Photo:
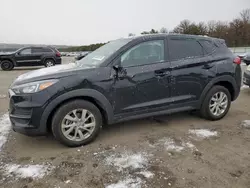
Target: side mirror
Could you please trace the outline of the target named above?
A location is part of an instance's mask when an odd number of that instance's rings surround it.
[[[15,52],[17,53],[14,55],[19,56],[21,55],[21,51],[17,51],[19,52]]]
[[[119,65],[114,65],[113,68],[116,72],[116,73],[121,72],[123,68]]]

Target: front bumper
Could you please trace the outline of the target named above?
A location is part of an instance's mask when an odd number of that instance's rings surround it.
[[[243,83],[246,85],[250,86],[250,71],[245,71],[244,74],[243,79]]]
[[[33,94],[19,95],[15,95],[10,89],[9,92],[10,97],[9,110],[9,115],[11,124],[14,131],[30,136],[34,136],[45,135],[47,134],[47,126],[45,125],[41,125],[40,122],[44,110],[44,106],[45,102],[47,99],[46,98],[41,96],[41,93]]]

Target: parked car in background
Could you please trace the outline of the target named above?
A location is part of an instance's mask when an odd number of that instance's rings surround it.
[[[68,54],[65,52],[61,52],[61,56],[66,56]]]
[[[247,53],[243,58],[243,62],[247,64],[245,65],[250,65],[250,53]]]
[[[241,60],[232,53],[227,47],[224,40],[215,38],[185,35],[159,34],[134,37],[112,41],[92,52],[76,63],[47,68],[46,72],[42,69],[26,73],[18,77],[10,87],[9,91],[10,97],[9,114],[13,130],[28,135],[46,135],[50,129],[57,140],[66,145],[72,147],[86,144],[94,140],[99,133],[103,124],[112,124],[128,120],[184,111],[198,110],[203,118],[210,120],[218,120],[224,117],[228,112],[232,101],[236,100],[239,95],[242,75],[240,66]]]
[[[241,60],[243,60],[243,59],[246,55],[246,53],[238,53],[237,56],[240,57]]]
[[[250,87],[250,65],[248,65],[248,66],[244,73],[243,78],[243,83],[246,85]]]
[[[77,55],[77,53],[75,52],[70,52],[66,54],[68,55],[67,56],[73,57]]]
[[[74,58],[77,60],[78,61],[87,56],[90,52],[91,51],[85,51],[87,52],[82,52]]]
[[[28,66],[42,66],[49,67],[53,66],[57,64],[61,64],[61,56],[60,52],[56,49],[51,47],[26,47],[20,49],[15,52],[10,53],[6,54],[0,55],[0,63],[2,70],[11,70],[15,67]]]

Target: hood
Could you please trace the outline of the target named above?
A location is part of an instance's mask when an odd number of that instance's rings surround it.
[[[14,54],[14,52],[0,52],[0,54],[1,56]]]
[[[89,69],[94,67],[86,66],[80,66],[75,63],[69,63],[69,64],[53,66],[53,67],[44,68],[32,71],[29,72],[21,75],[14,81],[16,82],[35,81],[45,79],[57,78],[69,75],[75,74],[75,71],[78,71],[84,69]]]

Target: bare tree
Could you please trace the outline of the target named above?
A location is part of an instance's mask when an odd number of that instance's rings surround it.
[[[160,33],[168,33],[168,30],[164,27],[163,27],[160,29]]]
[[[128,37],[132,37],[136,35],[134,33],[130,33],[129,32]]]
[[[212,36],[214,33],[215,33],[217,24],[215,20],[211,20],[213,21],[209,21],[207,24],[207,29],[208,35]]]
[[[203,22],[199,22],[201,23],[198,23],[197,27],[199,31],[199,35],[207,35],[208,34],[208,30],[206,24]]]
[[[185,20],[181,21],[179,25],[175,28],[174,29],[173,31],[176,33],[183,33],[181,34],[186,33],[187,33],[188,29],[189,30],[191,23],[192,22],[188,20]]]
[[[245,9],[240,12],[240,15],[244,23],[250,23],[250,7],[249,9]]]

